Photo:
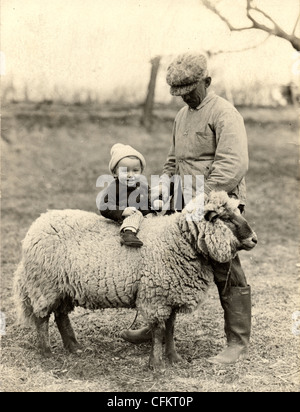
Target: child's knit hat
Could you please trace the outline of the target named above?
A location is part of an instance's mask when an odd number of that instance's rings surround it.
[[[111,159],[109,163],[109,168],[111,173],[114,173],[114,170],[120,160],[126,157],[133,156],[137,157],[141,162],[142,168],[143,171],[146,166],[146,162],[144,156],[139,152],[129,145],[125,145],[120,143],[117,143],[112,146],[110,154],[111,154]]]

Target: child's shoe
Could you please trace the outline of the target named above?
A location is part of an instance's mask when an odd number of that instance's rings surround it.
[[[121,245],[124,245],[138,248],[139,247],[143,246],[143,242],[140,240],[138,238],[134,232],[130,230],[125,230],[120,233],[121,238],[120,243],[121,241]]]

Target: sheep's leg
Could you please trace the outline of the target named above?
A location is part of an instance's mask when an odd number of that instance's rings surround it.
[[[49,319],[50,315],[47,316],[43,318],[38,317],[34,317],[34,320],[37,332],[38,342],[38,346],[40,349],[42,354],[47,357],[51,355],[50,341],[49,334]]]
[[[181,356],[177,353],[175,346],[174,337],[174,327],[176,316],[176,312],[174,311],[173,310],[170,316],[166,322],[166,328],[165,339],[166,337],[165,346],[165,350],[166,356],[169,360],[171,364],[182,361],[182,360]]]
[[[78,352],[80,348],[80,346],[76,339],[75,334],[70,321],[68,314],[56,312],[55,315],[55,320],[63,341],[64,346],[70,353]]]
[[[149,361],[149,367],[155,371],[160,371],[164,369],[164,365],[162,356],[163,354],[163,341],[165,329],[163,325],[157,325],[152,327],[152,344],[150,356]]]

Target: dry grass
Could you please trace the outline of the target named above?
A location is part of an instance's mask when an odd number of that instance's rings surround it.
[[[16,327],[13,303],[11,298],[13,273],[20,258],[21,241],[32,221],[48,208],[78,208],[96,212],[95,200],[99,189],[95,187],[97,176],[107,172],[109,150],[112,144],[119,141],[131,144],[144,153],[148,163],[147,174],[159,174],[169,146],[173,113],[158,112],[154,130],[150,135],[139,127],[135,110],[128,113],[113,111],[114,119],[98,108],[78,107],[45,107],[14,105],[5,109],[3,124],[4,138],[2,145],[2,264],[1,309],[7,316],[6,336],[2,336],[1,390],[11,392],[49,391],[153,392],[222,392],[299,391],[299,337],[292,334],[292,313],[300,308],[298,294],[299,278],[297,274],[299,230],[297,223],[298,186],[297,175],[298,151],[296,113],[290,110],[244,109],[249,139],[251,166],[247,179],[249,200],[246,216],[259,235],[259,245],[250,253],[242,252],[241,256],[253,294],[253,329],[249,359],[228,367],[211,366],[206,358],[217,353],[224,344],[222,313],[215,288],[211,289],[206,303],[200,311],[191,315],[179,315],[176,327],[177,348],[184,359],[184,364],[172,367],[168,365],[164,374],[158,376],[146,369],[150,347],[146,344],[135,346],[120,340],[119,332],[130,325],[136,313],[132,310],[119,310],[87,311],[77,308],[71,316],[78,339],[83,346],[81,355],[69,355],[63,348],[53,321],[50,328],[54,356],[48,359],[42,358],[36,348],[36,337],[33,330]]]

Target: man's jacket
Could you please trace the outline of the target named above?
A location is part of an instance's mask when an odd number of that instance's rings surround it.
[[[179,111],[175,119],[173,130],[173,141],[163,171],[166,176],[179,175],[182,180],[184,175],[204,175],[204,190],[207,194],[212,190],[224,190],[230,195],[238,197],[243,205],[246,199],[245,176],[248,169],[248,150],[247,137],[243,119],[233,105],[213,92],[209,92],[197,109],[193,110],[186,106]]]

